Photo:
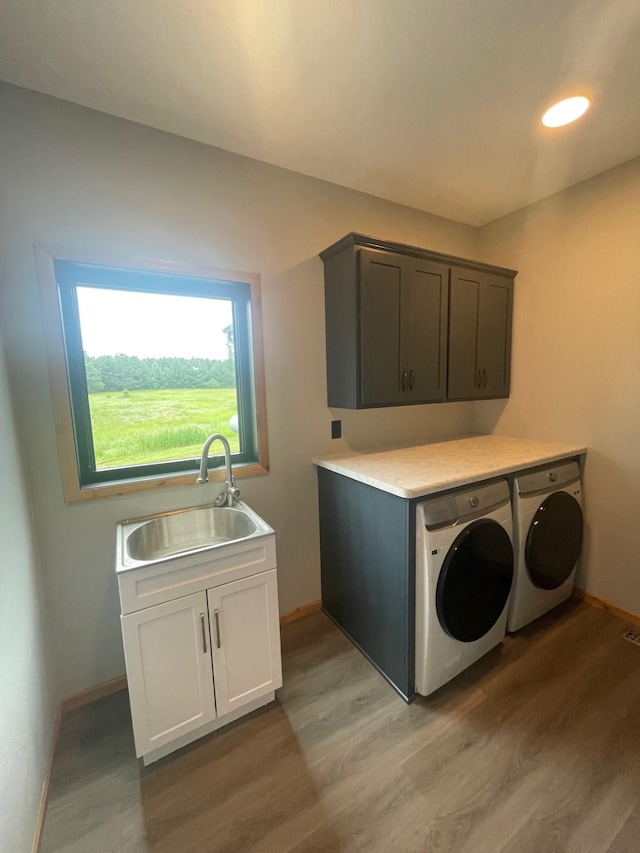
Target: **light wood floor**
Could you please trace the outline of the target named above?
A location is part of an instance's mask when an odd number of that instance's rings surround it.
[[[437,851],[444,853],[638,853],[640,849],[640,649],[621,638],[625,624],[605,611],[572,601],[510,639],[429,699],[405,704],[321,612],[283,627],[284,686],[277,704],[143,770],[135,758],[125,691],[68,714],[62,726],[41,853],[226,853],[252,851],[306,853]]]

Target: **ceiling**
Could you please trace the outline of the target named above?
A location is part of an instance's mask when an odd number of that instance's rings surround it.
[[[0,79],[163,130],[466,223],[480,225],[640,155],[640,2],[634,0],[327,0],[4,0],[0,3]],[[592,95],[593,109],[575,125],[549,131],[538,122],[542,111],[559,97],[578,93]]]

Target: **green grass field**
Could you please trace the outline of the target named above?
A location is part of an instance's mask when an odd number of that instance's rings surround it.
[[[218,431],[229,440],[232,451],[239,450],[238,435],[229,428],[229,421],[237,412],[236,389],[174,389],[160,390],[92,393],[89,397],[96,461],[98,469],[160,461],[199,457],[206,437]],[[211,449],[217,455],[220,447]]]

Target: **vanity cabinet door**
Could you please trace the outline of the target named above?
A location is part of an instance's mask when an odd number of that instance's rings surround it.
[[[216,717],[206,592],[200,592],[129,614],[121,617],[127,673],[136,749],[136,755],[141,756],[205,725]]]
[[[208,590],[208,599],[217,708],[220,717],[249,702],[280,687],[282,680],[276,570],[272,570]]]

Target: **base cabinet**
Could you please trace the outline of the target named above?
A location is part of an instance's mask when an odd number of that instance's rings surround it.
[[[269,702],[282,682],[277,585],[277,572],[275,568],[217,584],[215,573],[208,577],[206,572],[195,566],[208,588],[122,615],[121,620],[136,753],[147,763]],[[194,567],[185,567],[185,573],[191,585]],[[227,565],[220,580],[227,579],[229,572]]]
[[[322,599],[323,609],[402,697],[408,702],[414,695],[415,669],[414,644],[415,602],[414,533],[415,515],[408,500],[319,466],[318,473]]]

